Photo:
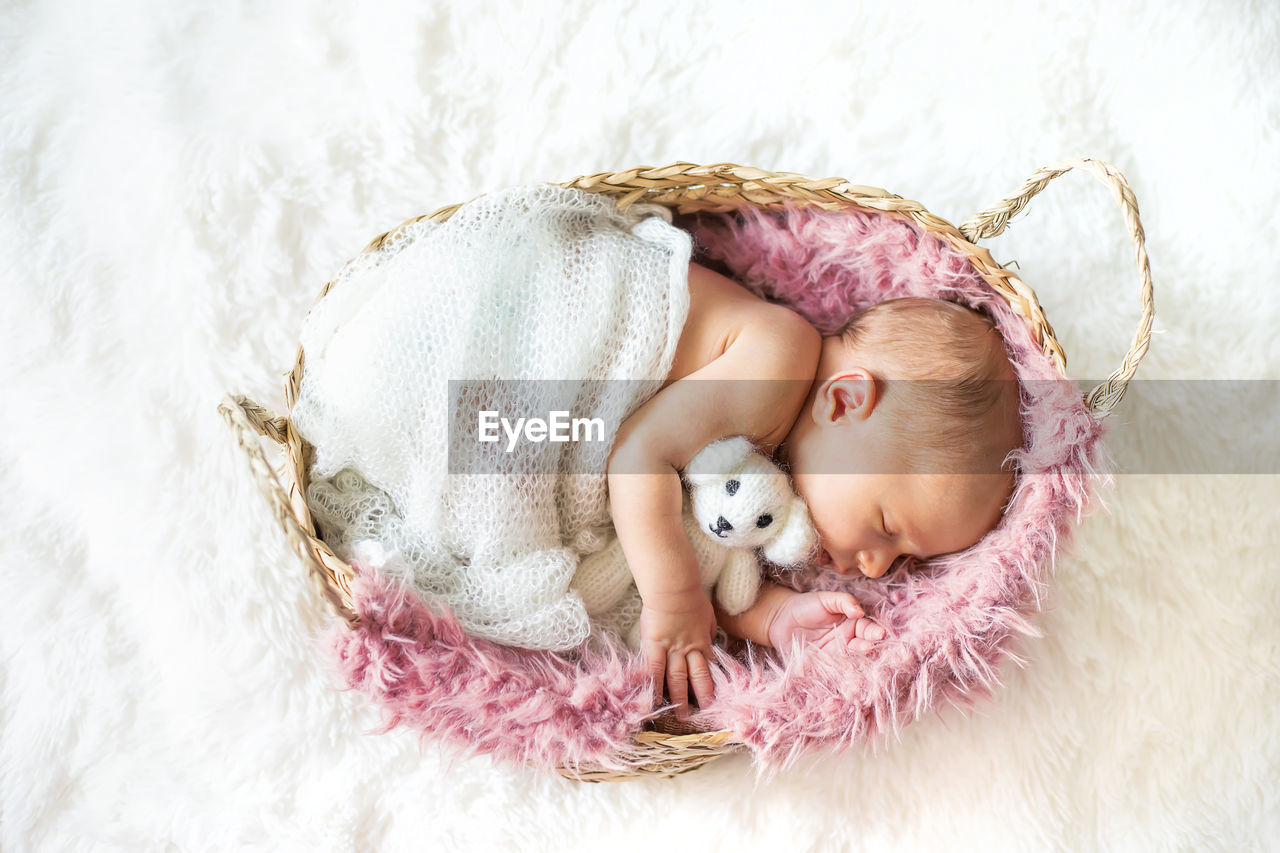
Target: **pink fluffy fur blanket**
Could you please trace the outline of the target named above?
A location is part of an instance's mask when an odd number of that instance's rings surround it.
[[[757,769],[777,769],[816,746],[840,749],[897,731],[941,700],[964,706],[998,686],[1001,661],[1017,658],[1010,647],[1018,634],[1036,634],[1032,621],[1056,551],[1088,500],[1089,481],[1101,458],[1101,426],[1035,343],[1025,322],[977,275],[966,258],[937,239],[887,215],[791,208],[772,214],[748,207],[736,215],[704,215],[676,221],[694,235],[698,260],[722,264],[728,274],[760,295],[792,305],[826,335],[836,331],[851,312],[873,302],[904,296],[937,296],[974,307],[993,317],[1005,340],[1022,387],[1024,444],[1016,489],[1003,521],[973,549],[916,567],[901,565],[881,580],[844,578],[812,567],[789,578],[798,589],[845,589],[854,593],[891,634],[865,657],[803,650],[784,661],[768,649],[717,650],[716,699],[692,719],[706,730],[730,730],[755,754]],[[388,578],[360,566],[352,591],[360,626],[335,628],[329,639],[345,681],[383,709],[387,728],[408,725],[438,744],[542,767],[588,764],[626,770],[632,736],[655,714],[639,662],[613,653],[585,653],[577,661],[545,652],[518,651],[466,636],[452,617]]]

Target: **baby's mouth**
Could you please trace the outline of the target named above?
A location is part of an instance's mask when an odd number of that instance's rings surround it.
[[[815,565],[822,568],[830,568],[832,565],[832,561],[828,552],[823,548],[815,561]]]

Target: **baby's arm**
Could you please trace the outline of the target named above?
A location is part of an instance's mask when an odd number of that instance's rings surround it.
[[[851,594],[832,591],[818,591],[800,593],[770,582],[765,582],[754,605],[735,617],[716,608],[719,623],[728,633],[761,645],[772,646],[785,653],[790,651],[794,642],[811,643],[822,649],[835,643],[855,652],[864,652],[886,636],[885,629],[866,616],[863,608]]]
[[[710,700],[714,688],[707,664],[716,627],[713,608],[701,586],[700,571],[682,521],[682,486],[676,468],[639,438],[618,444],[609,462],[608,482],[611,513],[615,529],[643,602],[640,620],[641,651],[658,699],[665,681],[679,718],[685,716],[690,685],[701,706]]]
[[[665,680],[679,717],[686,712],[689,686],[703,706],[712,698],[713,684],[708,664],[715,627],[715,612],[700,583],[700,571],[682,522],[682,488],[678,473],[706,444],[729,435],[742,435],[765,447],[781,442],[793,423],[815,373],[821,340],[815,329],[789,309],[765,302],[731,281],[693,263],[689,273],[690,306],[667,385],[621,424],[607,468],[610,508],[617,534],[642,598],[641,651],[659,697]]]

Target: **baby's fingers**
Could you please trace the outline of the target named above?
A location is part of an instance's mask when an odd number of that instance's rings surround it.
[[[702,651],[695,650],[688,653],[687,659],[689,668],[690,680],[700,709],[706,707],[714,697],[714,682],[711,675],[710,668]]]
[[[850,619],[858,619],[865,616],[865,612],[859,602],[852,594],[832,591],[820,591],[819,600],[827,611],[833,613],[842,613]]]
[[[858,618],[855,624],[854,633],[855,637],[871,641],[877,641],[883,639],[887,633],[883,627],[868,618]]]
[[[669,699],[675,706],[675,715],[678,720],[683,721],[688,718],[688,681],[687,662],[682,654],[672,654],[667,670],[667,682]]]
[[[645,670],[651,680],[652,704],[655,706],[661,702],[666,672],[666,650],[652,645],[645,645],[644,650],[644,662]]]
[[[832,628],[816,640],[814,644],[817,649],[824,649],[830,645],[846,645],[854,636],[852,627],[854,623],[848,620]]]

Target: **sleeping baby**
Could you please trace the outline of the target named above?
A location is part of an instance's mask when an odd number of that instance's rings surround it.
[[[678,473],[709,441],[741,434],[788,469],[796,492],[805,499],[822,547],[817,564],[830,570],[879,578],[901,557],[923,559],[969,548],[998,523],[1015,478],[1005,465],[1009,453],[1022,445],[1017,382],[994,324],[968,308],[940,300],[912,298],[883,302],[856,314],[839,334],[825,338],[790,308],[764,301],[729,279],[697,264],[689,265],[690,306],[672,368],[662,388],[620,425],[608,462],[609,511],[641,596],[640,651],[658,694],[664,685],[680,719],[688,714],[689,688],[703,707],[712,698],[711,643],[718,624],[733,635],[786,650],[795,641],[865,650],[886,635],[851,594],[831,591],[801,593],[765,582],[754,605],[734,617],[715,608],[700,584],[699,570],[682,521],[682,489]]]
[[[1021,442],[1017,388],[1000,337],[983,316],[948,302],[914,299],[885,302],[856,315],[840,334],[825,338],[790,308],[766,302],[726,277],[693,263],[691,234],[672,225],[666,208],[636,204],[625,210],[601,195],[536,184],[487,195],[460,207],[445,223],[420,218],[348,264],[308,315],[301,337],[306,366],[289,419],[314,450],[306,496],[318,528],[336,555],[409,582],[427,599],[446,608],[472,637],[510,646],[572,652],[595,633],[582,598],[570,588],[576,569],[615,532],[640,594],[639,651],[658,695],[665,689],[682,716],[691,693],[704,705],[712,698],[711,643],[718,622],[728,633],[787,651],[795,642],[863,651],[885,636],[851,594],[831,591],[803,593],[766,583],[747,609],[718,613],[706,594],[682,516],[681,471],[708,443],[741,435],[788,472],[820,539],[819,564],[837,572],[881,577],[899,557],[925,558],[970,547],[997,523],[1014,481],[1002,463]],[[522,444],[485,433],[488,415],[562,413],[567,408],[604,426],[603,435],[568,441],[526,427]]]

